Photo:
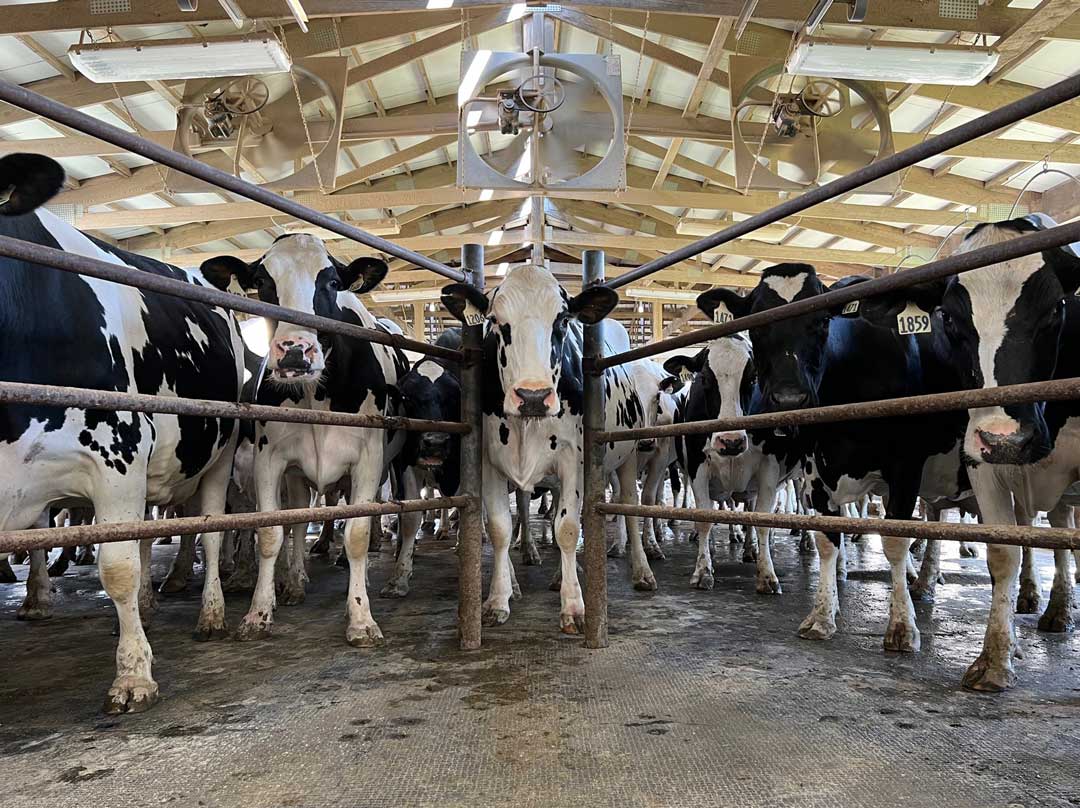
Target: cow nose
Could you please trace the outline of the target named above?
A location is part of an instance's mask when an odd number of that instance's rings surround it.
[[[738,455],[745,451],[747,445],[745,436],[716,436],[713,441],[715,449],[722,455],[729,456],[733,456]]]
[[[809,396],[806,392],[795,389],[781,389],[772,392],[769,397],[769,401],[773,408],[779,410],[790,410],[805,407],[809,402]]]
[[[426,449],[441,449],[447,447],[450,435],[446,433],[424,433],[421,438],[421,446]]]
[[[295,345],[284,347],[284,352],[278,360],[278,367],[284,369],[305,370],[309,368],[311,364],[305,354],[303,347]]]
[[[982,460],[994,464],[1020,464],[1024,462],[1028,449],[1032,442],[1034,431],[1029,429],[1023,429],[1005,434],[976,428],[975,433]]]
[[[642,452],[652,452],[655,448],[655,440],[651,439],[647,439],[645,440],[640,440],[637,445],[638,450]]]
[[[547,399],[553,395],[553,389],[549,387],[540,389],[526,388],[515,388],[514,392],[517,399],[521,402],[518,409],[521,416],[545,416],[548,412],[548,406]]]

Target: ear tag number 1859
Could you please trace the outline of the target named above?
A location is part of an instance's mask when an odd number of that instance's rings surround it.
[[[898,330],[901,335],[910,335],[928,333],[932,332],[931,316],[913,303],[908,303],[904,310],[897,315],[897,322]]]
[[[470,302],[466,302],[463,315],[465,324],[469,326],[476,326],[480,325],[484,322],[485,318],[484,314],[480,312],[478,308]]]

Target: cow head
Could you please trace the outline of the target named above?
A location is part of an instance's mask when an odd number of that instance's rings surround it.
[[[423,357],[397,383],[404,415],[411,418],[430,420],[457,421],[460,417],[460,386],[457,377],[436,360]],[[415,461],[418,465],[433,468],[440,467],[450,459],[454,441],[460,441],[459,436],[441,432],[423,432],[418,434],[410,433],[410,440],[415,435]]]
[[[862,317],[889,322],[910,301],[933,313],[934,329],[940,327],[947,341],[949,355],[965,388],[975,389],[1049,380],[1054,376],[1067,300],[1080,287],[1080,249],[1073,245],[998,263],[941,281],[902,290],[861,303]],[[1025,464],[1043,459],[1052,448],[1041,402],[971,409],[963,452],[974,462]],[[966,237],[957,251],[968,252],[1056,225],[1042,213],[1022,218],[976,226]]]
[[[510,270],[499,285],[486,296],[468,284],[452,284],[442,290],[442,299],[448,310],[464,323],[473,311],[485,317],[489,325],[488,340],[493,340],[501,386],[504,394],[503,409],[507,416],[548,417],[559,415],[561,405],[557,391],[562,370],[563,346],[569,331],[570,321],[575,318],[586,324],[595,324],[604,318],[618,302],[618,295],[613,290],[600,286],[588,288],[571,298],[548,270],[534,266],[521,266]]]
[[[758,382],[761,387],[763,411],[782,411],[816,406],[823,369],[823,360],[832,311],[818,311],[751,329],[749,333]],[[698,298],[698,306],[713,317],[717,307],[723,305],[736,318],[821,294],[826,290],[811,265],[792,263],[773,266],[765,270],[757,286],[745,297],[727,289],[715,289]]]
[[[57,161],[43,155],[28,153],[14,153],[0,159],[0,216],[16,216],[28,213],[47,202],[61,190],[65,177],[64,169]]]
[[[693,357],[677,356],[665,361],[665,369],[674,374],[697,374],[692,384],[701,391],[709,418],[743,417],[749,410],[755,379],[754,350],[746,333],[740,332],[710,342],[707,348]],[[705,452],[727,457],[739,456],[748,449],[747,432],[741,429],[712,432]],[[697,302],[699,308],[713,319],[717,306],[724,305],[718,289],[699,295]]]
[[[262,301],[333,319],[344,320],[343,309],[350,309],[354,315],[349,321],[357,321],[356,313],[365,310],[355,295],[373,289],[387,273],[387,264],[375,257],[362,257],[345,266],[330,255],[321,239],[306,233],[279,237],[262,258],[250,265],[230,256],[220,256],[204,262],[201,267],[202,275],[219,289],[227,289],[234,280],[246,291],[255,290]],[[275,380],[282,383],[317,383],[324,369],[328,344],[314,329],[285,322],[275,322],[270,340],[268,365]]]
[[[652,361],[631,364],[630,368],[633,374],[641,373],[634,385],[640,396],[643,392],[648,399],[641,402],[646,413],[653,413],[645,419],[649,426],[665,426],[675,423],[678,407],[678,403],[674,394],[683,386],[677,376],[668,374]],[[637,441],[637,451],[646,453],[654,451],[657,443],[656,439],[648,438]]]

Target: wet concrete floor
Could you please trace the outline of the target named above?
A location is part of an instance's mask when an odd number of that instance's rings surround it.
[[[828,643],[799,640],[795,630],[809,609],[818,572],[816,557],[799,556],[795,539],[780,535],[774,551],[785,594],[776,598],[754,594],[754,569],[717,529],[720,564],[713,592],[689,590],[695,545],[666,538],[667,561],[653,563],[660,589],[655,593],[633,592],[626,560],[609,560],[611,648],[595,652],[558,633],[558,595],[546,588],[558,554],[545,546],[543,569],[517,566],[524,593],[505,626],[486,630],[484,650],[462,654],[455,645],[456,559],[449,544],[426,540],[419,546],[412,593],[405,600],[374,600],[374,612],[388,640],[381,649],[360,651],[343,643],[346,571],[313,559],[306,603],[279,609],[274,638],[259,643],[192,642],[201,578],[183,595],[163,599],[149,631],[163,700],[149,713],[107,718],[98,712],[113,671],[113,612],[91,568],[72,568],[57,584],[53,619],[33,624],[14,621],[23,584],[0,585],[3,640],[0,680],[0,806],[192,806],[256,808],[286,806],[621,806],[1080,806],[1080,638],[1038,634],[1035,616],[1020,616],[1018,631],[1024,651],[1018,687],[997,697],[963,692],[958,682],[981,642],[989,591],[984,560],[959,560],[955,545],[944,548],[946,580],[934,605],[917,605],[924,646],[918,655],[884,655],[880,644],[887,610],[887,564],[873,539],[850,554],[851,577],[842,587],[842,631]],[[386,550],[371,569],[371,590],[379,591],[393,562]],[[246,595],[228,595],[228,619],[234,626],[247,606]],[[155,548],[155,580],[163,576],[174,548]],[[1052,571],[1049,554],[1040,553],[1046,598]]]

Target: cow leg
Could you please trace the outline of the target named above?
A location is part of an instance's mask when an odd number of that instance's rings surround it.
[[[218,531],[201,533],[204,567],[204,579],[201,597],[201,608],[193,636],[198,641],[224,638],[227,634],[224,599],[221,585],[220,572],[222,533]],[[217,516],[225,513],[228,486],[233,464],[235,444],[231,443],[202,478],[194,504],[200,516]]]
[[[349,565],[349,587],[347,603],[347,625],[345,635],[348,644],[355,647],[372,647],[383,643],[383,635],[370,610],[370,602],[367,591],[367,573],[368,553],[372,523],[369,517],[347,519],[345,530],[345,550]],[[383,464],[383,446],[380,440],[366,443],[361,454],[361,461],[354,466],[351,472],[352,486],[349,503],[374,502],[378,495]],[[404,534],[406,520],[402,520],[401,526]],[[412,527],[416,522],[409,522]]]
[[[756,534],[757,544],[757,557],[756,592],[760,594],[782,594],[782,589],[774,568],[771,552],[771,528],[759,526],[750,528]],[[764,470],[758,476],[758,491],[754,509],[767,508],[766,513],[771,512],[776,499],[776,495],[779,484],[779,469],[771,462],[763,462]]]
[[[1013,661],[1016,644],[1014,628],[1014,615],[1018,577],[1022,554],[1021,547],[987,544],[987,563],[992,583],[991,605],[982,651],[963,676],[963,686],[969,689],[994,692],[1002,691],[1014,684],[1016,678]],[[978,494],[979,508],[985,524],[1010,526],[1017,524],[1017,515],[1013,508],[1011,492],[997,486],[993,480],[980,481],[977,476],[983,473],[989,478],[994,471],[986,472],[980,466],[972,470],[972,481]]]
[[[496,626],[505,623],[510,614],[510,600],[513,593],[513,578],[509,553],[512,525],[508,495],[507,480],[493,468],[485,466],[483,478],[483,492],[487,531],[493,547],[493,561],[489,593],[482,606],[482,621],[484,626]]]
[[[257,572],[256,553],[256,542],[253,529],[237,530],[236,540],[238,545],[234,570],[223,585],[223,592],[245,592],[252,591],[255,585]]]
[[[1073,550],[1075,566],[1075,580],[1077,584],[1080,584],[1080,550]]]
[[[44,620],[52,617],[51,586],[48,570],[48,551],[41,549],[35,549],[30,552],[30,567],[26,583],[26,595],[24,600],[17,610],[16,617],[20,620]]]
[[[193,573],[193,568],[196,561],[196,544],[197,534],[189,534],[181,536],[179,549],[172,562],[168,575],[160,587],[160,593],[165,594],[174,594],[182,592],[186,589]]]
[[[63,547],[56,559],[53,563],[48,565],[47,572],[49,577],[62,577],[74,559],[75,547]]]
[[[690,580],[691,586],[705,590],[712,590],[714,582],[710,537],[711,523],[705,522],[697,522],[694,527],[698,537],[698,548],[695,568]],[[702,463],[697,470],[692,481],[692,485],[695,502],[699,508],[703,508],[708,503],[712,502],[709,492],[708,472],[706,464]]]
[[[1022,552],[1022,562],[1019,588],[1016,606],[1016,614],[1033,614],[1038,612],[1041,604],[1041,581],[1034,553],[1031,547],[1023,547]]]
[[[892,586],[890,601],[889,621],[884,638],[884,646],[886,651],[914,652],[919,650],[921,642],[920,634],[915,621],[914,607],[909,593],[906,564],[910,556],[909,550],[910,538],[881,536],[882,546],[891,568]]]
[[[0,554],[0,583],[18,583],[17,577],[11,566],[11,556],[4,554]]]
[[[643,545],[639,518],[627,516],[624,520],[629,542],[633,588],[639,591],[655,591],[657,587],[656,581],[648,562]],[[632,453],[618,470],[620,485],[619,501],[623,504],[638,505],[637,474],[637,462],[636,453]]]
[[[519,533],[522,558],[522,563],[527,566],[538,566],[543,563],[531,531],[530,507],[531,501],[530,494],[518,488],[516,495],[517,520]]]
[[[576,553],[581,531],[581,489],[582,469],[580,465],[580,455],[575,454],[570,462],[564,459],[559,465],[559,477],[562,485],[559,514],[554,527],[556,540],[560,550],[560,570],[562,578],[560,588],[560,628],[563,633],[574,635],[584,633],[584,600],[579,580]],[[635,479],[635,475],[630,475],[630,479]]]
[[[413,567],[416,538],[421,514],[415,512],[401,513],[399,524],[400,536],[397,557],[393,574],[380,593],[380,597],[405,597],[408,593]],[[413,468],[407,468],[401,476],[402,491],[398,499],[417,499],[419,489]]]
[[[230,574],[235,568],[236,540],[236,530],[227,530],[222,533],[221,548],[219,566],[219,577]]]
[[[289,526],[289,545],[283,586],[280,595],[280,604],[288,606],[301,604],[305,599],[305,584],[308,578],[305,566],[307,522]],[[311,506],[313,499],[312,493],[304,480],[297,475],[287,475],[286,480],[287,508],[306,508]]]
[[[647,466],[646,475],[641,494],[641,505],[655,505],[660,498],[666,468],[658,458],[660,452],[659,447]],[[642,540],[646,557],[651,560],[664,560],[665,557],[658,540],[662,537],[659,519],[648,517],[644,519],[644,534]]]
[[[149,625],[150,618],[157,608],[158,604],[151,576],[152,549],[154,545],[154,539],[147,539],[139,542],[140,562],[139,614],[144,626]]]
[[[447,540],[451,537],[452,533],[450,525],[450,517],[451,509],[442,509],[440,513],[439,527],[435,535],[435,540],[439,541],[443,541]]]
[[[743,533],[743,550],[742,561],[745,563],[755,562],[758,557],[758,548],[755,539],[755,534],[753,526],[749,525],[742,525]],[[754,510],[754,501],[748,497],[742,505],[742,511],[746,512]]]
[[[940,540],[926,540],[924,546],[922,561],[916,581],[911,587],[911,595],[914,601],[934,603],[937,583],[941,582],[940,561]],[[927,521],[941,521],[944,511],[928,502],[924,502],[924,513]]]
[[[819,559],[819,580],[813,609],[800,625],[798,632],[800,637],[806,639],[823,640],[831,638],[837,631],[836,621],[839,611],[837,572],[840,545],[842,538],[838,533],[827,534],[811,530],[818,551]]]
[[[275,565],[283,543],[284,528],[280,525],[257,528],[258,567],[257,578],[251,603],[248,611],[234,633],[235,640],[248,641],[268,637],[272,630],[275,601]],[[256,454],[255,475],[257,507],[260,512],[273,512],[280,509],[280,491],[284,464],[269,455],[265,450]]]
[[[1039,631],[1060,633],[1069,632],[1074,628],[1073,610],[1076,606],[1070,552],[1066,550],[1055,550],[1055,574],[1047,607],[1037,623]],[[1075,528],[1075,522],[1072,507],[1060,504],[1048,513],[1048,520],[1053,527]]]

